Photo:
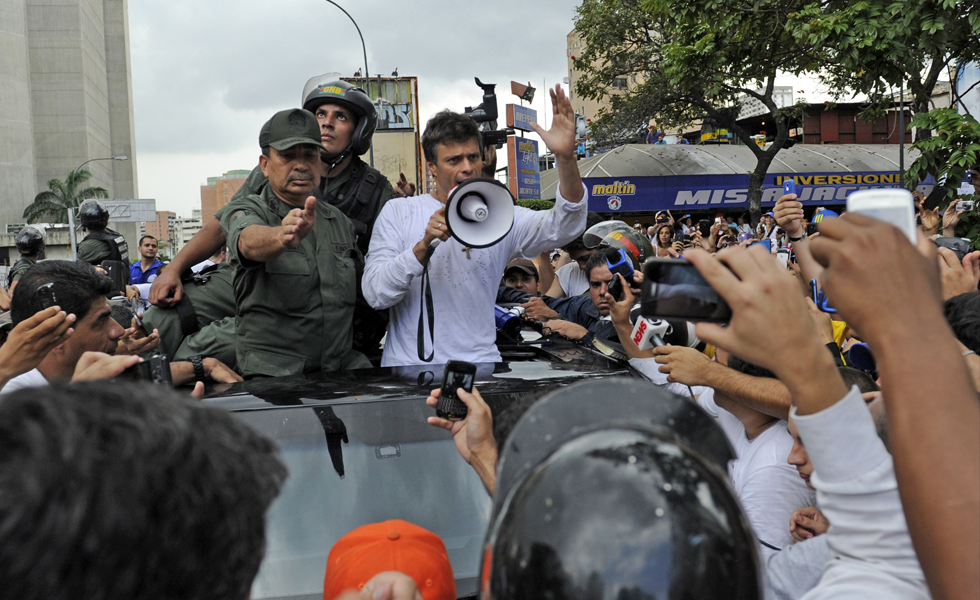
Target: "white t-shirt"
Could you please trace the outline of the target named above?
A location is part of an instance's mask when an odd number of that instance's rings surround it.
[[[424,330],[425,354],[434,351],[433,364],[442,364],[454,360],[482,363],[498,362],[501,356],[495,345],[496,333],[494,307],[497,292],[506,264],[514,258],[527,255],[536,256],[545,250],[566,244],[584,231],[588,196],[583,184],[584,196],[578,203],[567,202],[558,190],[555,207],[547,211],[534,211],[516,206],[512,230],[498,244],[485,248],[466,250],[459,241],[451,237],[435,249],[430,260],[429,271],[435,317],[434,342],[430,341],[427,324]],[[423,237],[430,218],[444,204],[430,195],[390,199],[382,209],[374,225],[362,281],[364,298],[374,308],[389,308],[390,321],[381,364],[386,367],[425,364],[418,356],[418,327],[422,304],[421,276],[423,269],[412,249]]]
[[[580,269],[577,262],[573,262],[564,265],[555,271],[555,276],[558,280],[561,287],[567,297],[577,296],[589,290],[589,282],[584,270]]]
[[[816,505],[815,492],[807,487],[795,468],[786,462],[794,442],[785,421],[778,420],[751,441],[747,438],[744,427],[736,416],[715,404],[713,388],[694,387],[693,391],[698,397],[698,405],[715,418],[734,447],[737,458],[729,464],[729,476],[735,491],[757,536],[763,544],[761,548],[764,557],[774,552],[767,544],[780,549],[793,543],[789,528],[790,516],[797,509]]]
[[[0,396],[8,394],[20,389],[26,388],[47,386],[49,383],[36,367],[35,368],[12,379],[0,390]]]

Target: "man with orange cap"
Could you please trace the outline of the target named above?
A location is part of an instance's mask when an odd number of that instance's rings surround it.
[[[362,590],[371,579],[380,573],[394,571],[405,574],[414,581],[424,600],[456,600],[456,590],[453,570],[444,544],[439,536],[423,528],[402,520],[391,520],[360,527],[348,533],[334,544],[328,557],[324,587],[324,600],[333,600],[347,590]]]

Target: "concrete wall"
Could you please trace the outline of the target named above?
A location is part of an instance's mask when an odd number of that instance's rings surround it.
[[[31,110],[30,72],[26,18],[26,4],[24,0],[0,0],[0,232],[5,231],[4,224],[11,222],[22,222],[23,209],[33,198],[35,191],[34,145]]]
[[[136,172],[130,64],[128,44],[128,0],[0,0],[0,232],[7,223],[21,223],[23,210],[38,192],[46,190],[49,179],[62,179],[88,159],[124,154],[130,161],[92,161],[84,167],[94,174],[89,184],[105,188],[111,198],[138,198]]]

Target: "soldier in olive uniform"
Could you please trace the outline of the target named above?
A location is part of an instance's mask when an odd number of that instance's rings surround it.
[[[312,193],[320,181],[320,152],[323,148],[316,116],[302,109],[282,110],[263,126],[260,136],[260,166],[269,181],[260,194],[250,195],[229,203],[222,214],[221,227],[228,244],[228,254],[235,269],[234,286],[237,309],[237,363],[243,377],[300,375],[371,366],[363,354],[352,350],[352,324],[357,277],[364,260],[355,242],[355,227],[337,208],[316,200]]]
[[[82,227],[90,232],[77,246],[77,259],[97,266],[101,264],[103,260],[114,260],[129,264],[128,245],[125,239],[120,233],[107,228],[109,217],[109,212],[102,203],[96,200],[88,200],[79,207],[79,217]]]
[[[303,108],[315,114],[320,127],[320,140],[323,145],[320,186],[313,190],[313,195],[340,209],[354,224],[358,246],[362,255],[366,254],[374,222],[382,207],[391,197],[415,194],[415,187],[403,178],[397,192],[379,171],[368,165],[359,157],[369,150],[377,122],[377,115],[372,101],[363,90],[345,82],[317,76],[308,82],[303,93]],[[180,273],[209,256],[226,243],[219,224],[224,213],[223,207],[192,239],[172,261],[169,272],[162,273],[154,283],[149,297],[152,303],[166,306],[178,301],[182,293]],[[380,358],[379,342],[386,330],[387,320],[386,311],[377,311],[368,306],[359,293],[355,308],[354,347],[370,356]],[[231,201],[262,192],[268,181],[261,168],[256,167]]]
[[[231,368],[236,368],[235,301],[233,286],[234,269],[229,263],[224,262],[206,267],[200,273],[189,273],[184,276],[185,293],[180,303],[172,308],[152,306],[142,315],[146,331],[158,330],[161,342],[160,351],[174,360],[186,360],[195,355],[215,358]]]
[[[45,247],[45,236],[43,230],[32,226],[26,226],[18,233],[15,239],[15,244],[21,255],[20,259],[12,266],[7,275],[7,283],[9,294],[12,295],[17,284],[22,277],[37,261],[43,254]]]

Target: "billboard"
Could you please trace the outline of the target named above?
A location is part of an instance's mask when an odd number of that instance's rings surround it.
[[[597,212],[651,212],[675,209],[748,209],[749,175],[730,175],[655,176],[631,178],[583,178],[589,193],[589,210]],[[762,206],[772,206],[783,194],[782,184],[789,179],[795,180],[799,199],[805,205],[843,204],[851,192],[862,189],[900,187],[898,171],[890,172],[810,173],[804,175],[796,174],[768,174],[763,183]],[[935,183],[931,176],[920,187],[928,190]]]
[[[508,151],[508,170],[509,188],[514,198],[541,199],[541,183],[538,158],[538,142],[516,136],[510,136],[507,143]]]
[[[533,131],[529,123],[537,123],[537,112],[536,110],[513,104],[506,104],[506,126],[524,131]]]
[[[415,183],[418,193],[423,193],[422,165],[419,143],[419,118],[417,77],[372,77],[366,84],[364,78],[341,78],[364,89],[374,102],[379,123],[372,140],[373,164],[393,185],[398,181],[400,174],[404,173],[409,182]],[[371,153],[361,157],[366,163],[371,161]]]

